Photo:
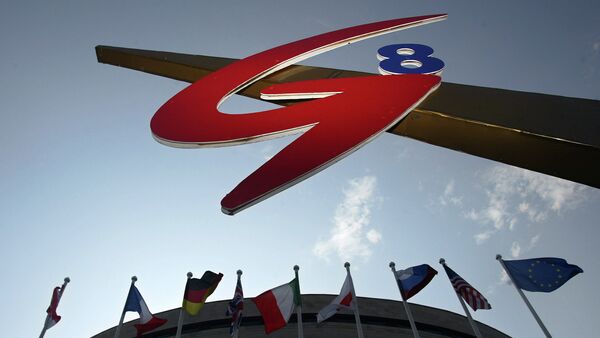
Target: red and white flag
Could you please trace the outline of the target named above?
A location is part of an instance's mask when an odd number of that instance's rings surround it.
[[[478,309],[491,309],[491,305],[484,296],[450,268],[447,265],[443,264],[443,266],[447,274],[456,293],[460,295],[469,305],[475,312]]]
[[[48,315],[46,319],[45,325],[45,329],[49,329],[50,328],[60,321],[61,317],[56,312],[57,308],[60,298],[61,288],[59,287],[55,287],[52,296],[50,305],[46,311]]]
[[[339,310],[343,308],[350,309],[354,311],[356,307],[356,303],[354,297],[354,289],[352,279],[349,273],[348,274],[341,289],[340,294],[329,304],[320,311],[317,315],[317,323],[320,323],[325,320],[336,314]]]

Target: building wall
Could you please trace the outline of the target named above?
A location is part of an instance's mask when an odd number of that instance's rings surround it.
[[[365,338],[412,337],[412,332],[402,302],[398,301],[358,297],[362,325]],[[320,325],[316,324],[316,313],[331,301],[336,295],[302,295],[302,313],[304,336],[308,338],[330,338],[357,337],[354,315],[351,311],[343,310]],[[460,338],[475,337],[466,317],[448,311],[411,303],[410,306],[421,338]],[[228,301],[209,302],[196,317],[185,315],[182,338],[222,338],[229,337],[229,318],[225,316]],[[297,318],[294,314],[286,327],[269,335],[265,334],[261,316],[251,299],[245,299],[242,324],[239,334],[239,338],[250,338],[261,337],[278,338],[297,337]],[[142,336],[149,338],[175,337],[180,308],[154,314],[169,321],[157,330]],[[509,337],[495,329],[484,324],[476,322],[482,334],[485,338],[504,338]],[[136,337],[136,332],[133,324],[138,323],[137,319],[124,324],[121,333],[122,338]],[[112,327],[92,338],[113,338],[116,328]]]

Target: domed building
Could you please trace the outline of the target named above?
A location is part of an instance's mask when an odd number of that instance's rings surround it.
[[[393,300],[358,297],[359,309],[363,331],[366,338],[413,337],[411,329],[402,302]],[[355,338],[357,334],[354,315],[350,310],[343,310],[317,326],[316,314],[337,295],[309,294],[302,294],[302,312],[303,330],[305,338]],[[470,338],[475,337],[466,317],[449,311],[411,303],[411,310],[421,338]],[[193,317],[185,315],[182,338],[229,338],[230,317],[225,316],[228,300],[207,303],[199,314]],[[239,332],[239,338],[250,338],[263,337],[276,338],[297,337],[297,317],[293,313],[287,326],[268,335],[265,334],[262,318],[253,302],[245,298],[242,325]],[[142,337],[151,338],[175,337],[180,308],[154,314],[158,317],[168,319],[167,323],[152,332],[146,333]],[[483,337],[490,338],[508,338],[509,336],[485,324],[476,322]],[[133,325],[137,323],[138,319],[123,324],[121,338],[136,337],[136,331]],[[116,326],[96,335],[91,338],[114,338]]]

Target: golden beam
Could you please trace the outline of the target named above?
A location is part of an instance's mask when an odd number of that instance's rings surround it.
[[[481,157],[600,188],[600,101],[465,85],[443,82],[439,89],[388,132]],[[96,46],[97,61],[191,83],[237,60],[236,59],[104,46]],[[327,68],[293,65],[271,75],[242,90],[238,94],[260,100],[260,90],[274,84],[315,79],[351,77],[372,75],[368,73]],[[295,103],[277,101],[278,104],[287,105]]]

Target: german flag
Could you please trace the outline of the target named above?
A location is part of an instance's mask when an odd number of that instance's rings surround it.
[[[189,315],[196,315],[202,308],[206,300],[214,291],[223,277],[222,273],[217,274],[211,271],[206,271],[200,279],[192,278],[187,280],[182,307],[183,307]]]

